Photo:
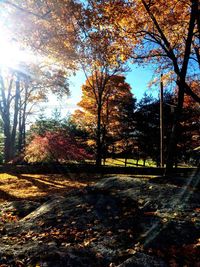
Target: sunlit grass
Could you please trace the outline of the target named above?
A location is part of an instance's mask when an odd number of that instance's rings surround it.
[[[115,159],[110,158],[106,159],[106,161],[105,165],[108,166],[115,166],[124,167],[125,165],[125,159],[123,158],[117,158]],[[144,167],[144,163],[143,160],[139,160],[137,164],[137,161],[134,159],[127,159],[126,166],[128,167]],[[145,167],[156,167],[156,163],[151,160],[147,159],[145,163]],[[138,163],[138,166],[137,165]]]
[[[76,188],[82,188],[91,182],[87,179],[79,177],[75,177],[78,175],[72,174],[67,176],[58,174],[47,174],[43,175],[35,174],[17,174],[15,175],[6,173],[2,173],[0,176],[0,203],[7,200],[30,199],[35,199],[49,195],[57,193],[61,194],[69,190]]]
[[[127,159],[127,161],[123,158],[107,158],[104,165],[104,161],[102,159],[102,165],[106,166],[115,167],[142,167],[157,167],[157,163],[154,161],[150,159],[147,159],[144,165],[144,162],[141,158],[137,163],[137,160],[135,159]],[[186,168],[193,167],[192,165],[185,163],[178,163],[178,167],[182,168]],[[95,164],[95,161],[93,160],[88,160],[87,163],[90,163]]]

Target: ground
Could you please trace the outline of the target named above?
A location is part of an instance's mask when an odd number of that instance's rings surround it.
[[[65,175],[61,174],[17,174],[14,172],[9,173],[0,173],[0,203],[4,201],[15,200],[30,200],[41,199],[45,197],[56,193],[61,194],[67,191],[77,188],[81,188],[88,185],[94,183],[98,179],[99,175],[87,175],[84,173],[80,174],[76,173],[70,173]]]
[[[47,266],[51,267],[63,266],[86,267],[95,266],[100,267],[157,266],[200,266],[200,219],[199,178],[198,174],[187,177],[170,177],[121,175],[103,175],[69,174],[64,176],[60,174],[43,175],[13,174],[1,174],[0,181],[0,241],[1,245],[0,252],[0,266]]]

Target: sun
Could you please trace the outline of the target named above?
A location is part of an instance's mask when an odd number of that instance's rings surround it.
[[[6,30],[1,27],[0,28],[0,67],[18,68],[19,67],[21,63],[34,63],[36,60],[36,56],[28,49],[23,49],[15,39],[11,38],[12,35],[6,31]]]
[[[12,67],[10,66],[15,66],[19,63],[20,59],[20,52],[16,46],[15,46],[10,42],[4,38],[3,40],[0,36],[0,65],[3,66]]]

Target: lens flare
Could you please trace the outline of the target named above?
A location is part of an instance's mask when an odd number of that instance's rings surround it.
[[[29,49],[25,49],[21,47],[20,46],[17,42],[17,40],[11,38],[9,33],[1,27],[0,28],[0,65],[1,67],[18,68],[21,63],[25,63],[27,64],[32,63],[36,63],[36,56]]]

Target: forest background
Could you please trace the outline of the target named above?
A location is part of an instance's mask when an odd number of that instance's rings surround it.
[[[48,1],[28,1],[16,3],[9,1],[1,1],[2,26],[7,39],[1,48],[2,67],[1,76],[1,104],[0,109],[3,133],[2,138],[3,156],[6,163],[16,161],[17,157],[26,159],[35,158],[37,163],[35,144],[46,141],[46,146],[42,148],[46,159],[61,162],[72,160],[89,159],[95,158],[97,167],[102,164],[102,159],[114,154],[130,156],[142,156],[145,162],[147,157],[153,158],[160,166],[162,160],[158,158],[159,142],[155,147],[156,154],[151,156],[152,147],[155,143],[152,137],[159,137],[158,101],[145,96],[136,107],[135,95],[131,93],[130,87],[123,78],[130,65],[150,66],[155,69],[155,78],[151,82],[151,86],[159,85],[165,89],[166,106],[162,109],[166,112],[165,125],[165,133],[162,137],[165,143],[165,154],[166,170],[170,171],[178,162],[187,160],[194,149],[198,151],[199,141],[198,127],[199,107],[199,1],[169,2],[160,1],[159,5],[151,1],[86,1],[82,2],[57,0],[56,2]],[[69,94],[69,76],[81,69],[86,79],[82,87],[83,95],[78,105],[80,109],[65,123],[67,131],[62,125],[37,131],[27,138],[27,118],[33,111],[32,107],[47,100],[49,92],[54,93],[59,98]],[[13,53],[10,45],[9,54],[14,57],[5,57],[3,48],[12,43],[12,48],[20,48]],[[52,139],[60,140],[60,152],[57,146],[51,147]],[[119,95],[127,101],[120,106]],[[82,115],[85,123],[81,124],[79,120]],[[36,123],[44,122],[44,118],[40,118]],[[15,58],[14,55],[22,53],[20,58]],[[145,122],[146,113],[146,123],[141,126],[141,121]],[[69,143],[75,145],[70,148]],[[144,79],[142,73],[140,79]],[[28,60],[24,59],[26,54]],[[29,144],[27,148],[27,139]]]

